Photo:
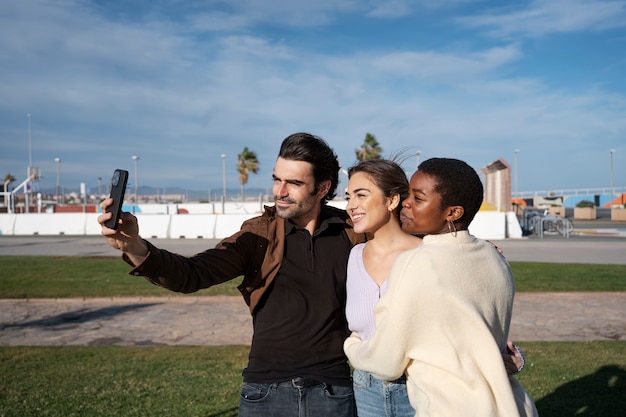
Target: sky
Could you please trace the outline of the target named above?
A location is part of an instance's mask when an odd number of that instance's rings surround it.
[[[435,0],[262,0],[54,0],[0,1],[0,174],[12,173],[20,184],[25,178],[30,158],[43,175],[36,188],[55,188],[57,178],[64,189],[78,188],[81,182],[94,190],[100,177],[105,184],[116,167],[130,171],[129,183],[166,189],[175,186],[196,190],[221,191],[225,166],[227,188],[239,189],[236,158],[245,146],[258,155],[260,172],[251,175],[247,187],[271,189],[271,174],[281,141],[294,132],[307,132],[320,136],[333,147],[345,169],[355,164],[355,152],[369,132],[377,138],[385,156],[405,155],[404,169],[411,173],[420,159],[450,157],[465,160],[478,171],[501,157],[512,166],[518,191],[594,188],[626,185],[626,0]]]

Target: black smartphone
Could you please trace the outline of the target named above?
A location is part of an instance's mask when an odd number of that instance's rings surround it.
[[[112,212],[113,214],[112,218],[108,220],[104,223],[106,227],[113,229],[117,228],[121,214],[128,178],[128,171],[119,169],[116,169],[113,174],[111,182],[111,191],[110,196],[113,200],[113,204],[106,209],[106,212]]]

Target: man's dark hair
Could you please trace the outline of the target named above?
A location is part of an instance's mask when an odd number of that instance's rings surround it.
[[[477,173],[473,168],[463,161],[457,159],[445,158],[431,158],[421,163],[417,170],[436,179],[436,184],[435,189],[441,196],[441,208],[442,210],[449,206],[460,206],[464,207],[464,214],[458,221],[462,226],[466,230],[480,208],[483,200],[483,185]]]
[[[320,184],[325,181],[331,181],[330,189],[324,198],[323,202],[332,200],[336,195],[336,189],[338,185],[339,163],[337,156],[327,143],[326,141],[319,137],[308,133],[294,133],[283,140],[278,157],[288,160],[309,162],[312,166],[315,183],[313,194],[317,193]]]

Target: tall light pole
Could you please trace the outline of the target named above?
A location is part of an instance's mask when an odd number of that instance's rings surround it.
[[[221,154],[222,162],[222,170],[223,190],[223,200],[225,203],[226,199],[226,154]]]
[[[53,159],[57,164],[56,186],[57,204],[60,204],[60,170],[61,158],[57,157]]]
[[[614,191],[613,172],[613,154],[615,153],[615,149],[611,149],[610,152],[610,185],[611,201],[612,203],[614,196]]]
[[[30,204],[29,199],[31,181],[30,180],[31,176],[32,164],[32,143],[31,120],[31,113],[27,113],[28,129],[28,142],[29,158],[27,170],[27,180],[25,192],[26,213],[29,213],[29,208]]]
[[[416,169],[418,168],[420,164],[420,160],[421,152],[419,151],[417,151],[415,155],[416,155]]]
[[[102,193],[101,192],[101,185],[102,177],[98,177],[98,191],[99,197]]]
[[[515,149],[514,152],[514,183],[515,195],[517,199],[518,197],[518,165],[517,160],[518,162],[518,157],[519,149]]]
[[[134,188],[135,188],[134,192],[135,196],[135,204],[139,203],[138,202],[138,164],[139,156],[133,155],[132,158],[134,162]]]
[[[27,112],[28,126],[28,130],[29,150],[29,154],[28,173],[28,177],[30,177],[32,164],[32,142],[31,121],[31,114]]]

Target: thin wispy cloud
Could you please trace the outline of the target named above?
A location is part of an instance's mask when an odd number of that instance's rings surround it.
[[[422,1],[295,1],[231,1],[94,2],[86,0],[36,1],[0,3],[0,98],[0,169],[23,180],[28,159],[27,112],[32,114],[33,161],[43,172],[42,188],[55,184],[55,157],[62,157],[61,182],[71,188],[82,182],[93,185],[99,177],[107,178],[115,168],[132,168],[131,155],[139,155],[140,184],[156,187],[180,186],[192,189],[221,189],[221,153],[227,154],[229,188],[239,188],[234,159],[245,146],[258,153],[262,171],[247,186],[267,188],[280,141],[292,132],[308,131],[328,139],[345,167],[354,163],[354,152],[368,132],[375,135],[389,156],[399,149],[419,149],[423,158],[435,156],[460,157],[478,169],[502,156],[511,162],[514,149],[519,149],[519,186],[521,190],[609,186],[608,151],[615,148],[615,182],[626,184],[626,82],[624,1],[450,1],[437,3]]]
[[[540,37],[553,34],[579,33],[583,31],[592,31],[596,32],[626,28],[626,4],[622,1],[570,0],[535,0],[526,5],[522,2],[508,7],[500,7],[482,14],[460,17],[455,20],[470,27],[486,29],[488,34],[495,37],[510,37],[514,36],[531,37]]]

